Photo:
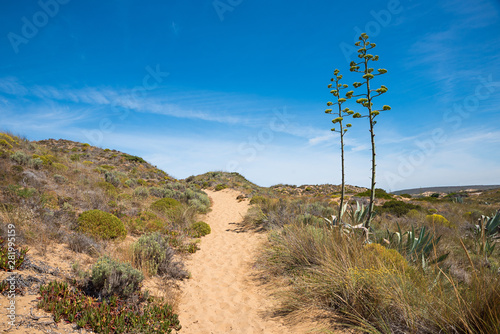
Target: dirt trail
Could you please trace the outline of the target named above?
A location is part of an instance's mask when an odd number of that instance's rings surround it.
[[[269,297],[269,292],[259,285],[255,278],[257,273],[253,266],[260,243],[264,240],[266,235],[239,230],[237,223],[241,222],[249,207],[248,201],[239,202],[235,199],[239,193],[232,190],[224,190],[217,192],[206,191],[213,201],[212,211],[205,217],[205,221],[211,226],[212,233],[202,238],[201,249],[194,254],[187,264],[192,277],[184,283],[182,296],[179,309],[180,320],[183,327],[180,333],[187,334],[213,334],[234,333],[241,334],[264,333],[269,334],[296,333],[305,333],[305,331],[286,327],[279,321],[265,316],[272,308],[274,302]]]

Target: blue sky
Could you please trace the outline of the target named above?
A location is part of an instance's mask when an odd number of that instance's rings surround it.
[[[389,87],[389,92],[375,101],[375,106],[390,105],[393,109],[379,116],[376,132],[378,168],[377,186],[388,190],[441,185],[500,184],[500,8],[498,0],[458,0],[416,1],[404,0],[343,2],[318,0],[310,4],[297,1],[221,0],[131,1],[26,0],[0,1],[0,130],[8,130],[31,139],[61,138],[84,142],[141,156],[179,179],[213,170],[237,171],[259,185],[340,183],[339,137],[330,131],[332,117],[324,113],[326,102],[333,99],[327,86],[336,67],[344,74],[344,83],[351,84],[360,78],[349,70],[349,61],[355,59],[354,43],[360,32],[366,32],[377,46],[374,53],[380,56],[377,66],[389,70],[373,82]],[[368,120],[354,120],[352,130],[348,132],[346,149],[347,183],[367,187],[370,182],[370,152]],[[359,106],[353,101],[348,106],[358,112]]]

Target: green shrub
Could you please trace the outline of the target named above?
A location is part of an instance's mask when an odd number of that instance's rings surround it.
[[[389,194],[384,190],[380,188],[376,188],[375,191],[375,198],[382,199],[392,199],[392,195]],[[371,195],[371,190],[369,189],[365,191],[357,194],[356,195],[356,196],[361,197],[370,197]]]
[[[409,265],[407,261],[397,250],[393,249],[389,249],[377,243],[371,243],[364,247],[368,257],[373,259],[375,261],[379,260],[383,263],[385,267],[401,270],[408,271]]]
[[[42,160],[39,158],[33,158],[29,160],[29,165],[36,169],[39,169],[43,164],[43,160]]]
[[[4,139],[0,139],[0,147],[1,147],[8,150],[12,149],[14,147],[11,144]]]
[[[408,218],[413,219],[417,219],[420,215],[420,211],[415,209],[411,209],[406,215]]]
[[[67,178],[61,175],[57,174],[56,174],[53,176],[55,181],[56,181],[56,183],[62,184],[67,182]]]
[[[126,236],[126,230],[122,221],[112,214],[98,210],[90,210],[82,213],[78,219],[78,231],[85,233],[99,239],[105,240],[109,239],[122,238]]]
[[[201,213],[205,213],[208,211],[209,207],[210,206],[208,206],[198,199],[192,199],[188,201],[188,203],[190,206],[195,208],[196,210],[197,211]]]
[[[119,179],[115,173],[111,172],[105,172],[105,181],[111,184],[115,187],[118,187],[121,183],[120,179]]]
[[[53,164],[53,163],[58,161],[56,157],[52,155],[44,155],[40,156],[36,154],[35,154],[32,156],[34,159],[39,158],[42,160],[44,165],[49,166]]]
[[[140,289],[144,277],[142,273],[134,268],[128,263],[120,263],[106,256],[100,258],[92,268],[91,273],[90,280],[94,288],[99,295],[105,298],[115,295],[127,298]]]
[[[54,162],[53,161],[52,166],[53,168],[59,171],[66,171],[70,168],[69,167],[63,164]]]
[[[250,204],[263,204],[267,202],[268,200],[268,199],[262,196],[258,195],[254,196],[253,196],[250,201]]]
[[[31,198],[36,193],[36,189],[35,188],[23,187],[19,185],[10,185],[7,187],[7,191],[19,197],[24,198]]]
[[[4,150],[0,149],[0,158],[3,159],[9,159],[12,154],[13,154],[15,153],[10,150]]]
[[[401,194],[400,196],[404,198],[412,198],[412,195],[408,194],[404,193],[406,194]]]
[[[137,156],[133,156],[128,154],[122,154],[122,157],[126,158],[124,159],[131,162],[145,163],[147,162],[143,159]]]
[[[143,198],[147,198],[149,195],[149,193],[148,188],[144,187],[140,186],[142,187],[139,187],[134,190],[134,194],[135,196]]]
[[[4,133],[0,133],[0,138],[7,141],[9,143],[14,145],[18,145],[19,143],[16,139],[16,138],[19,139],[18,137],[12,136],[9,135]]]
[[[137,185],[137,183],[132,179],[128,179],[123,183],[130,188],[135,188]]]
[[[150,195],[154,196],[155,197],[162,198],[169,197],[173,195],[173,192],[170,191],[171,193],[169,194],[169,190],[164,188],[158,187],[151,187],[149,190]]]
[[[11,160],[15,162],[20,165],[26,165],[29,163],[30,157],[27,156],[27,155],[20,151],[17,151],[10,156]]]
[[[454,228],[457,226],[456,225],[448,221],[446,218],[441,215],[437,214],[433,214],[431,215],[427,215],[426,217],[426,221],[429,223],[434,225],[435,224],[445,226],[450,228]]]
[[[305,213],[297,216],[297,221],[301,223],[302,224],[309,225],[320,226],[324,225],[325,221],[324,219],[316,216],[309,213]]]
[[[193,236],[197,238],[207,235],[211,233],[211,227],[206,223],[202,221],[201,221],[194,223],[191,227],[192,232],[193,230]]]
[[[80,154],[73,154],[70,156],[70,160],[73,161],[80,161]]]
[[[165,198],[158,200],[151,204],[151,209],[157,212],[165,214],[172,211],[181,206],[180,202],[172,198]]]
[[[397,216],[402,216],[406,214],[411,210],[420,210],[421,208],[420,206],[409,203],[408,203],[401,201],[394,200],[390,200],[390,201],[385,202],[382,206],[377,208],[377,211],[380,213],[384,212],[393,214]]]
[[[129,201],[133,199],[133,195],[125,193],[122,193],[118,195],[117,199],[121,201]]]
[[[430,197],[424,197],[416,198],[417,201],[424,201],[433,203],[438,202],[440,202],[440,199],[436,197],[428,196]]]
[[[152,276],[157,275],[166,275],[173,278],[185,278],[189,275],[183,268],[182,263],[174,261],[174,251],[169,245],[167,240],[163,238],[160,233],[153,233],[141,236],[133,246],[134,264],[137,267],[147,271]]]
[[[104,190],[107,196],[109,196],[115,198],[117,197],[119,193],[118,189],[116,189],[116,187],[110,183],[108,183],[103,181],[96,183],[97,187],[98,187]]]
[[[12,169],[14,172],[21,173],[25,170],[24,169],[23,166],[19,165],[14,165],[13,167],[12,165]]]
[[[139,213],[137,217],[130,220],[127,225],[131,233],[162,232],[165,228],[165,222],[160,219],[155,213],[144,211]]]
[[[215,187],[215,191],[219,191],[227,188],[228,186],[225,184],[219,184]]]
[[[183,246],[183,251],[188,253],[193,254],[200,249],[199,246],[200,245],[196,242],[192,242],[190,243],[184,247]]]
[[[189,189],[174,191],[174,195],[170,197],[175,198],[196,208],[198,212],[202,213],[206,213],[209,209],[211,204],[209,198],[207,194],[199,190],[191,189],[191,188],[196,186],[191,184]]]

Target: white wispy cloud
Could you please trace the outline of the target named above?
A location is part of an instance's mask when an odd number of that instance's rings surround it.
[[[71,109],[67,107],[56,105],[45,105],[41,106],[34,106],[30,108],[28,113],[14,108],[14,109],[3,108],[0,113],[0,120],[1,126],[7,129],[23,129],[27,134],[33,131],[41,131],[59,133],[60,131],[72,126],[87,118],[90,112],[88,109]],[[68,135],[74,135],[74,131],[68,133]]]
[[[28,94],[28,89],[21,84],[17,79],[18,78],[11,77],[8,77],[0,79],[0,91],[7,94],[17,96],[23,96]]]
[[[27,87],[14,78],[2,78],[0,81],[0,92],[10,95],[17,96],[27,96],[36,97],[40,99],[85,104],[92,106],[100,106],[119,107],[129,109],[136,112],[149,113],[188,119],[196,119],[231,124],[243,124],[247,123],[247,119],[241,115],[237,116],[230,115],[211,109],[209,111],[205,104],[212,104],[217,100],[205,93],[206,101],[198,95],[196,103],[204,107],[198,108],[190,106],[186,106],[181,103],[176,103],[174,98],[170,96],[162,97],[158,97],[151,94],[145,94],[145,96],[141,96],[132,89],[123,89],[119,90],[106,88],[92,88],[72,89],[58,88],[51,86],[39,86]],[[194,94],[190,95],[193,99]]]
[[[232,126],[252,128],[257,132],[263,129],[278,133],[286,134],[307,140],[312,140],[311,145],[320,141],[316,137],[322,133],[329,133],[312,126],[303,125],[302,119],[288,109],[286,105],[280,106],[279,102],[254,96],[244,96],[235,94],[205,91],[187,92],[169,92],[164,90],[147,93],[142,95],[134,93],[134,89],[118,89],[89,87],[83,88],[59,88],[51,86],[25,86],[14,78],[0,78],[0,93],[8,94],[6,101],[12,101],[19,96],[36,98],[42,100],[44,104],[58,103],[62,106],[67,106],[68,102],[93,110],[100,108],[109,108],[108,113],[115,108],[122,108],[135,112],[162,115],[177,118],[215,122]],[[14,99],[7,99],[14,95]]]

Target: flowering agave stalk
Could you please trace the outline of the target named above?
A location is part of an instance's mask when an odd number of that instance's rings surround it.
[[[370,61],[378,61],[378,55],[374,55],[367,53],[377,45],[369,42],[367,34],[362,33],[355,45],[359,47],[358,52],[358,56],[361,60],[357,63],[353,61],[350,64],[350,72],[363,73],[363,82],[353,82],[353,88],[359,88],[366,84],[366,93],[355,95],[353,91],[349,91],[346,95],[350,97],[360,97],[355,101],[368,109],[368,115],[362,115],[358,113],[353,114],[353,118],[360,118],[365,117],[369,119],[371,139],[372,161],[371,193],[369,206],[368,210],[367,219],[364,226],[369,229],[371,223],[375,194],[376,159],[375,144],[375,138],[374,127],[376,123],[375,119],[380,113],[380,111],[390,110],[391,106],[384,105],[381,110],[374,110],[372,100],[377,97],[387,92],[388,88],[383,85],[379,88],[375,89],[371,89],[371,80],[380,75],[387,73],[387,69],[378,69],[377,73],[373,73],[374,69],[368,66]]]
[[[330,114],[334,113],[335,116],[339,116],[332,120],[332,124],[339,124],[339,131],[332,127],[331,131],[339,132],[341,145],[341,170],[342,176],[341,191],[341,195],[338,220],[341,221],[343,213],[342,209],[344,204],[345,188],[345,176],[344,153],[344,136],[351,124],[349,123],[344,126],[343,121],[345,116],[354,114],[354,112],[348,108],[342,109],[342,104],[352,97],[348,93],[345,98],[340,96],[340,90],[348,88],[348,85],[339,83],[342,77],[338,69],[335,69],[334,74],[334,78],[331,78],[331,83],[327,87],[331,89],[330,93],[336,98],[337,102],[326,102],[329,107],[336,105],[339,108],[335,112],[331,109],[326,109],[324,113]]]

